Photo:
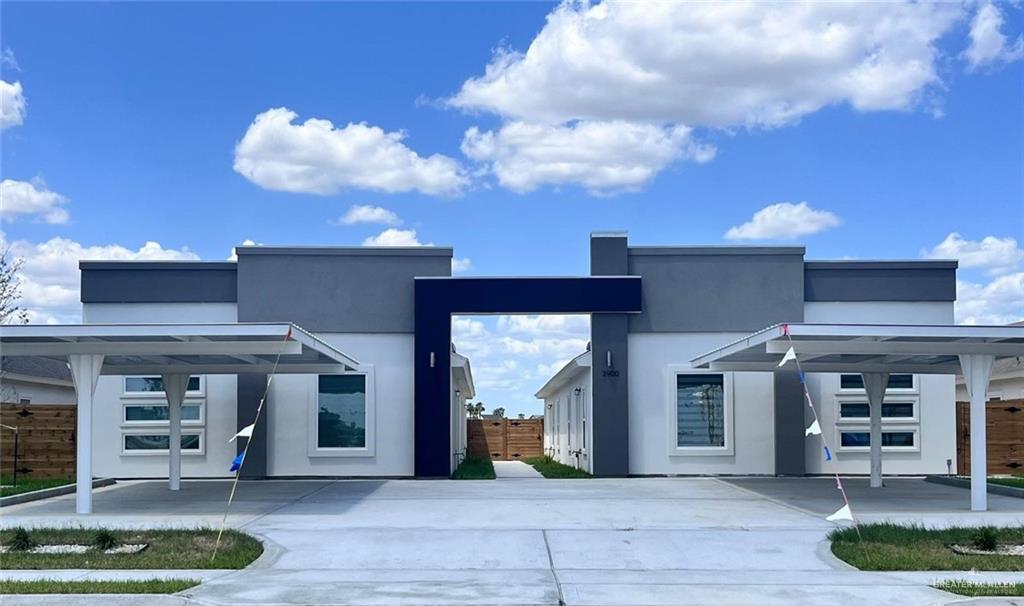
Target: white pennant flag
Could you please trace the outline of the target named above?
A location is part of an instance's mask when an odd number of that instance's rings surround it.
[[[238,431],[232,438],[228,440],[229,443],[235,441],[236,438],[242,437],[247,438],[251,438],[252,434],[254,430],[255,424],[250,425],[245,427]]]
[[[793,347],[790,347],[787,351],[782,359],[778,365],[778,367],[784,366],[788,361],[792,360],[796,360],[796,355]]]
[[[845,505],[834,513],[826,518],[827,521],[834,522],[840,520],[844,520],[853,521],[853,516],[851,511],[849,505]]]
[[[805,431],[805,436],[817,435],[821,435],[822,433],[819,423],[816,419]]]

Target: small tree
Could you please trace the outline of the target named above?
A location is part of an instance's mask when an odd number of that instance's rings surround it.
[[[492,410],[492,415],[497,418],[505,418],[505,408],[503,407],[499,407]]]
[[[19,304],[21,296],[19,272],[25,260],[19,258],[11,259],[9,255],[9,248],[4,248],[0,253],[0,324],[17,323],[25,324],[29,322],[27,310]]]
[[[518,413],[517,417],[518,417],[519,420],[526,419],[526,415],[523,413]]]

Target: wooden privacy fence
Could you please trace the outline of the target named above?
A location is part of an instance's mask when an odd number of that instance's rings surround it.
[[[990,400],[986,407],[987,458],[987,471],[988,475],[1001,474],[1024,474],[1024,400]],[[957,469],[959,474],[970,475],[970,423],[968,402],[957,402],[956,414],[957,434]]]
[[[18,474],[35,478],[58,477],[70,477],[75,475],[75,455],[76,407],[72,405],[42,405],[0,404],[0,424],[18,428],[18,453],[17,462]],[[8,477],[14,470],[14,432],[6,427],[0,429],[0,473]]]
[[[543,419],[467,419],[468,458],[489,458],[493,460],[517,460],[530,457],[538,457],[543,455]]]

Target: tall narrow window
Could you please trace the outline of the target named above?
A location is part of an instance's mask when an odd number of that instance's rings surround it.
[[[366,375],[353,374],[351,375],[319,375],[318,391],[317,448],[366,448],[367,411],[366,392]]]
[[[677,412],[677,446],[681,448],[690,447],[725,447],[725,414],[724,375],[708,374],[678,374],[676,378]]]

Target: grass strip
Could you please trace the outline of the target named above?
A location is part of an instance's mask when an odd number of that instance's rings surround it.
[[[74,478],[42,478],[18,477],[16,486],[12,485],[15,479],[10,476],[0,476],[0,497],[11,496],[44,489],[67,485],[76,483]]]
[[[951,580],[938,583],[933,587],[941,590],[960,595],[972,597],[1024,597],[1024,583],[975,583],[964,580]]]
[[[106,554],[96,550],[80,554],[35,554],[22,551],[9,551],[0,555],[0,569],[242,569],[263,553],[262,543],[254,537],[236,530],[226,530],[216,557],[212,558],[217,531],[210,529],[126,530],[108,529],[119,544],[134,544],[145,543],[150,546],[138,554]],[[98,530],[81,528],[40,528],[27,530],[32,542],[41,545],[72,544],[93,544]],[[10,545],[17,529],[0,530],[0,544]]]
[[[979,533],[979,528],[955,527],[944,529],[927,529],[921,526],[886,523],[860,525],[860,531],[864,541],[859,540],[854,528],[836,529],[829,534],[833,555],[861,570],[882,571],[964,570],[1003,571],[1024,571],[1024,558],[1006,555],[962,555],[951,550],[952,545],[972,546]],[[1024,544],[1024,526],[991,529],[1000,545]]]
[[[196,579],[163,579],[118,581],[90,580],[69,581],[42,579],[43,580],[14,581],[8,580],[0,581],[0,595],[19,594],[172,594],[194,587],[200,583]]]
[[[1024,489],[1024,477],[1016,477],[996,478],[988,478],[988,483],[1017,488]]]
[[[543,456],[541,457],[532,457],[525,459],[525,462],[533,467],[546,478],[588,478],[593,477],[585,471],[556,461],[549,456]]]
[[[495,479],[495,473],[492,461],[488,458],[475,458],[471,459],[467,458],[459,465],[452,475],[452,479],[461,480],[476,480]]]

